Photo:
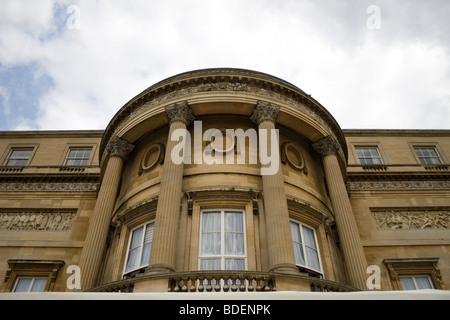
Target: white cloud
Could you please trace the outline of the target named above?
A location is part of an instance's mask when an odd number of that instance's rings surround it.
[[[90,0],[68,1],[15,1],[0,3],[0,63],[6,66],[30,63],[35,60],[53,80],[53,85],[40,99],[39,118],[22,122],[29,126],[32,122],[39,129],[103,129],[123,104],[152,84],[174,74],[194,69],[209,67],[241,67],[269,73],[291,82],[311,94],[330,111],[344,128],[375,128],[450,127],[446,120],[436,114],[448,115],[450,75],[448,36],[438,30],[449,30],[447,19],[450,7],[441,1],[437,0],[408,8],[403,0],[393,3],[383,1],[259,1],[249,0],[207,1],[144,1],[140,0],[120,1],[94,1]],[[374,2],[381,7],[381,30],[367,30],[367,7]],[[71,30],[64,25],[69,16],[65,9],[70,5],[77,5],[81,10],[81,29]],[[439,13],[430,3],[443,4]],[[414,29],[427,31],[422,31],[415,36]],[[421,17],[411,22],[410,17]],[[422,7],[426,15],[419,14]]]

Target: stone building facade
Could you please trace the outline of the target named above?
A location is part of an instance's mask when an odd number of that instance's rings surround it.
[[[0,132],[0,278],[0,291],[47,291],[62,292],[81,291],[162,292],[234,291],[346,291],[365,290],[448,289],[450,281],[450,130],[343,130],[329,112],[308,94],[284,80],[262,73],[238,69],[207,69],[180,74],[157,83],[135,97],[119,110],[104,131],[54,131]]]

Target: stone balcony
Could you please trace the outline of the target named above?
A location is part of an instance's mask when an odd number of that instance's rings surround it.
[[[139,274],[132,278],[106,284],[93,288],[87,292],[160,292],[187,293],[210,292],[226,292],[231,294],[235,292],[262,292],[285,291],[322,292],[348,292],[359,291],[356,288],[332,281],[312,277],[302,274],[295,275],[246,271],[232,272],[234,271],[198,271],[194,272],[184,272],[159,275],[145,274]]]

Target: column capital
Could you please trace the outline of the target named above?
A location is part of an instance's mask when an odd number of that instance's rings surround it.
[[[116,156],[121,158],[125,160],[133,150],[135,146],[120,138],[116,136],[111,141],[108,145],[106,149],[107,152],[110,157],[112,157]]]
[[[324,138],[313,144],[312,145],[313,148],[322,158],[330,154],[337,154],[340,148],[339,144],[330,136],[328,136]]]
[[[191,109],[187,101],[181,101],[183,102],[176,103],[165,107],[165,110],[170,123],[174,122],[175,121],[180,121],[184,123],[185,123],[187,127],[195,118]]]
[[[250,118],[251,121],[257,125],[261,125],[260,124],[265,121],[270,121],[274,123],[275,125],[280,108],[279,106],[267,102],[259,101],[258,101],[256,105]]]

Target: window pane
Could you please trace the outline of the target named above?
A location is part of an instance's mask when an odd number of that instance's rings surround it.
[[[137,249],[133,249],[135,250],[131,250],[128,255],[128,260],[126,265],[126,269],[125,271],[127,272],[138,268],[139,250]]]
[[[200,270],[221,270],[221,259],[201,259],[200,264]]]
[[[16,286],[14,292],[29,292],[30,287],[33,279],[31,278],[18,278]]]
[[[428,277],[426,276],[422,276],[424,277],[414,277],[415,280],[417,285],[417,289],[433,289],[433,288]]]
[[[202,222],[202,231],[203,233],[214,232],[221,232],[221,213],[219,212],[205,212],[203,213]]]
[[[142,243],[142,238],[144,227],[141,227],[133,231],[132,236],[130,247],[130,249],[134,249],[140,247]]]
[[[221,255],[221,212],[204,212],[202,216],[202,236],[201,255]]]
[[[303,249],[304,248],[300,245],[302,244],[294,243],[293,245],[294,249],[295,261],[297,265],[305,266],[305,259]]]
[[[129,249],[125,272],[127,272],[138,268],[139,266],[139,260],[143,237],[144,228],[143,226],[133,231],[132,234]]]
[[[412,277],[401,277],[400,279],[402,286],[403,290],[416,290]]]
[[[141,267],[147,266],[149,263],[151,251],[152,244],[152,240],[154,228],[154,223],[151,223],[146,225],[146,230],[143,241],[144,245],[142,250],[140,266]]]
[[[316,249],[316,245],[315,241],[314,232],[313,230],[307,227],[303,226],[303,234],[306,246]]]
[[[225,259],[225,270],[245,270],[245,260],[243,259],[227,259],[229,258]]]
[[[244,241],[244,234],[242,233],[226,233],[225,238],[225,254],[228,255],[243,255],[245,254]]]
[[[315,250],[308,247],[306,247],[306,250],[308,262],[308,267],[315,270],[320,271],[321,271],[320,266],[318,255],[318,252]]]
[[[243,220],[243,216],[241,212],[226,212],[225,215],[225,232],[239,232],[243,233],[244,231]]]
[[[6,166],[26,166],[31,155],[33,151],[33,148],[16,148],[12,150],[10,155],[7,161]]]
[[[30,292],[44,292],[47,281],[47,279],[45,278],[35,278]]]
[[[149,264],[151,249],[152,243],[149,243],[144,245],[141,258],[140,267],[148,266]]]
[[[243,214],[240,212],[225,212],[225,255],[244,255],[245,253],[244,235]]]
[[[357,147],[355,148],[360,164],[366,164],[370,165],[375,164],[383,164],[383,162],[381,158],[381,156],[377,147]]]
[[[92,149],[90,148],[71,148],[68,153],[65,165],[72,166],[84,166],[88,164]]]
[[[202,235],[201,255],[220,255],[221,253],[221,234],[219,233],[207,233]]]
[[[442,164],[442,161],[437,151],[434,147],[417,147],[416,146],[415,151],[422,165],[423,164]]]
[[[292,238],[294,242],[301,243],[301,237],[298,223],[290,222]]]
[[[303,247],[301,240],[300,228],[299,224],[292,222],[291,223],[291,231],[293,242],[293,246],[296,264],[299,265],[305,266],[305,259]]]

